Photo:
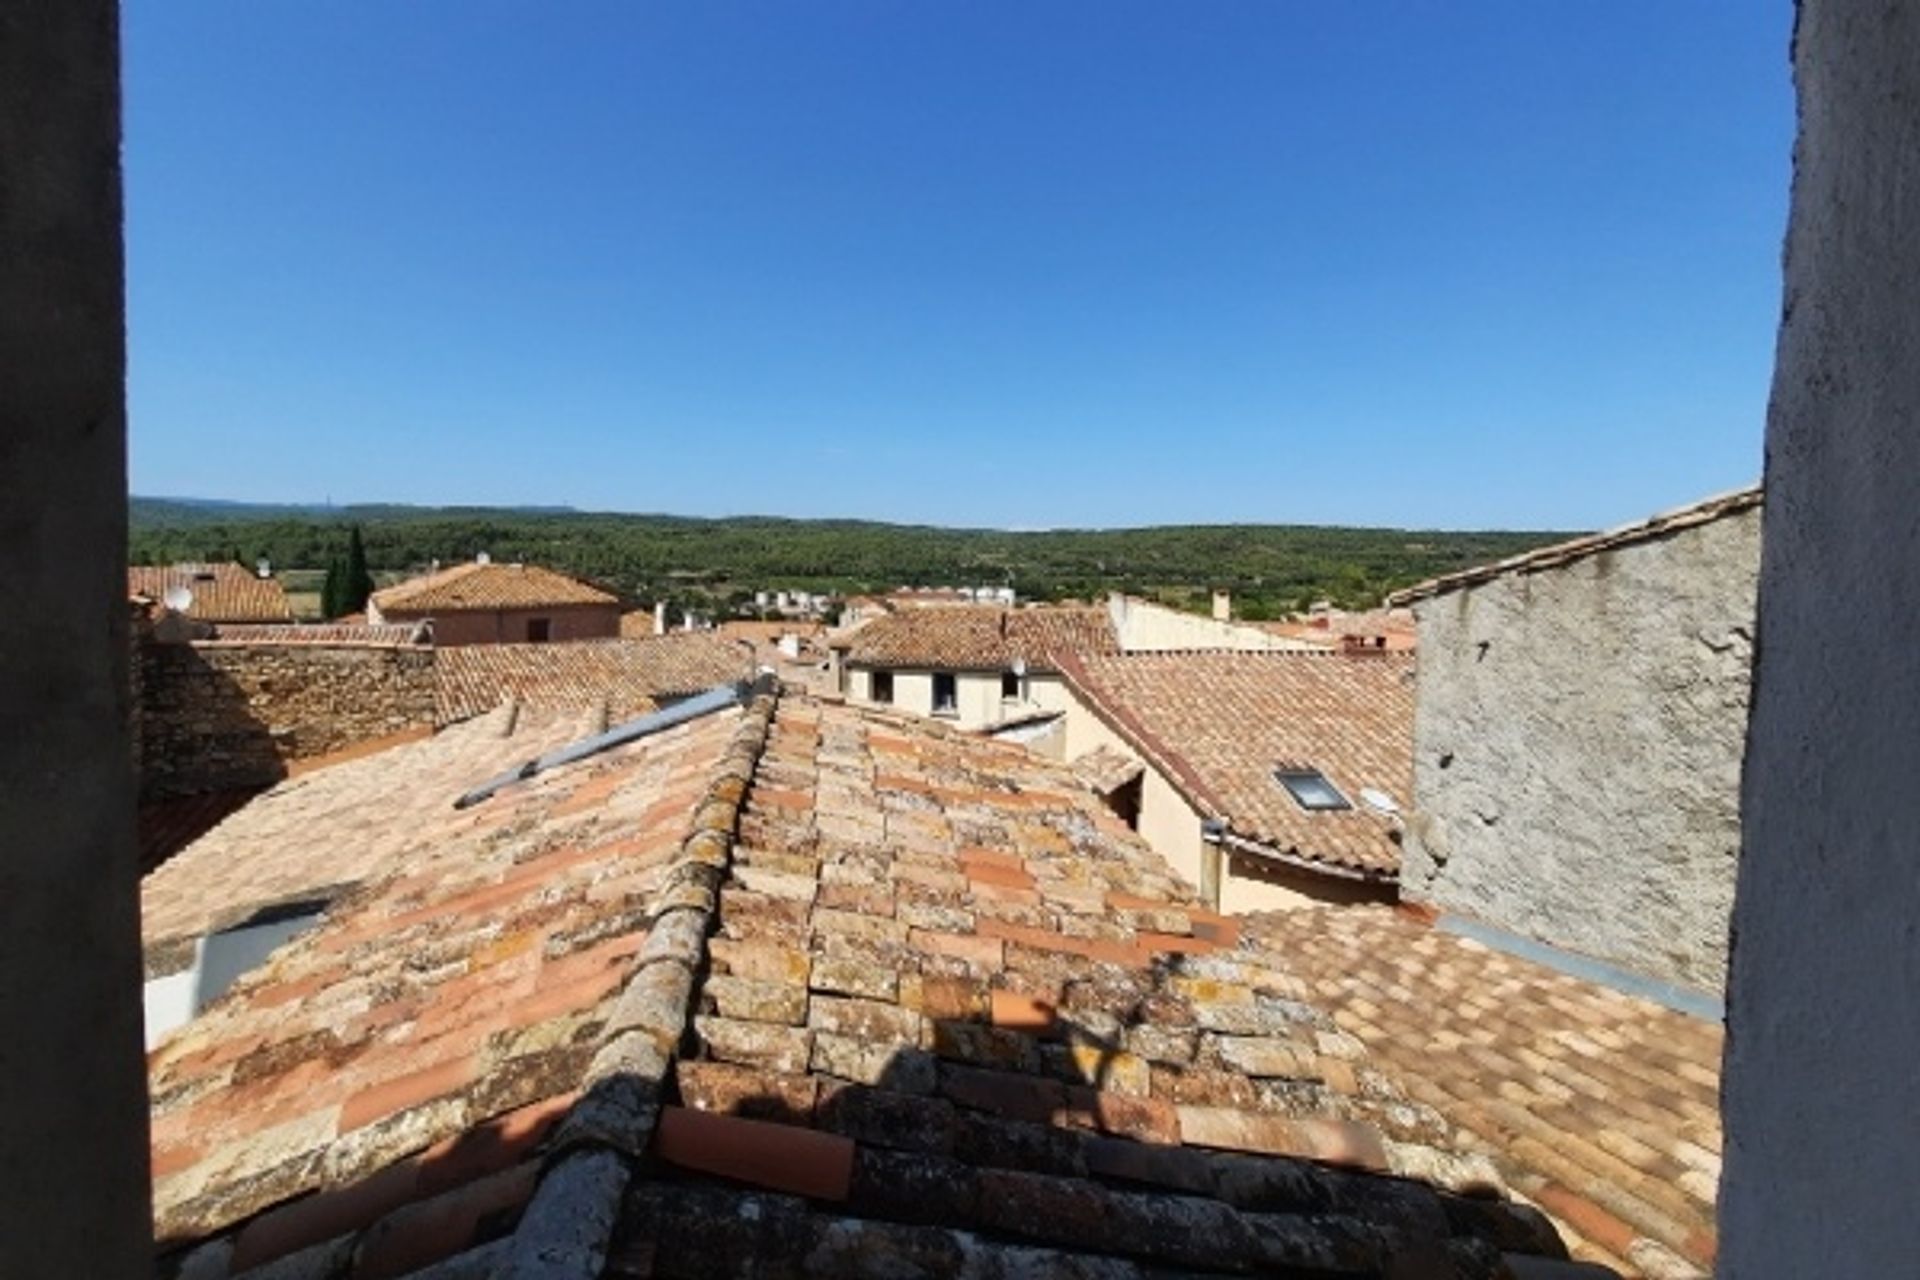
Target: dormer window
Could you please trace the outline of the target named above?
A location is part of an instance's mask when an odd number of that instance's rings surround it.
[[[1319,771],[1306,768],[1280,768],[1275,770],[1275,778],[1288,792],[1300,807],[1309,811],[1332,811],[1349,809],[1352,805],[1333,784]]]

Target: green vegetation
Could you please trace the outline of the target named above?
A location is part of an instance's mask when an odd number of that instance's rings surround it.
[[[1350,608],[1376,604],[1385,593],[1431,576],[1518,553],[1568,535],[1548,532],[1447,532],[1280,525],[1170,526],[1132,529],[1023,532],[758,517],[712,519],[507,508],[259,507],[135,498],[131,504],[130,558],[135,563],[266,556],[287,569],[327,566],[351,547],[350,526],[364,529],[364,566],[381,576],[469,559],[484,550],[497,560],[535,562],[592,579],[640,604],[663,598],[700,609],[747,613],[755,590],[786,589],[846,593],[889,590],[900,585],[1011,585],[1026,599],[1098,598],[1119,589],[1183,607],[1204,609],[1209,587],[1230,588],[1242,617],[1278,617],[1322,598]]]
[[[321,591],[320,609],[325,618],[332,619],[363,611],[375,585],[369,568],[360,526],[356,524],[351,528],[346,555],[329,560]]]

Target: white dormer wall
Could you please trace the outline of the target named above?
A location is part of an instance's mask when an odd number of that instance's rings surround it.
[[[1108,609],[1117,642],[1122,652],[1207,651],[1279,651],[1324,650],[1328,645],[1275,635],[1256,627],[1187,613],[1115,592],[1109,596]]]

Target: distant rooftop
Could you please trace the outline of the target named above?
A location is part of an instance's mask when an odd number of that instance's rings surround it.
[[[1118,652],[1118,643],[1106,608],[1075,606],[1013,607],[955,604],[934,608],[909,608],[871,620],[850,635],[846,660],[849,664],[882,668],[944,668],[962,670],[1006,670],[1023,661],[1031,671],[1054,671],[1062,654],[1105,654]]]
[[[537,565],[470,561],[374,592],[372,603],[382,613],[425,614],[466,611],[618,604],[617,596],[572,577]]]
[[[167,566],[135,566],[128,568],[128,594],[165,604],[170,593],[189,592],[191,600],[181,612],[195,621],[218,623],[291,623],[294,616],[281,582],[234,562],[211,563],[185,563]]]

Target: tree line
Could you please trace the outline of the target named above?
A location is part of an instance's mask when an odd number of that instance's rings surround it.
[[[131,509],[131,563],[268,558],[277,568],[337,568],[341,591],[329,607],[372,588],[373,575],[418,571],[435,561],[455,564],[486,551],[494,560],[538,563],[600,583],[638,605],[661,599],[721,612],[749,612],[754,592],[786,589],[843,594],[886,591],[904,585],[1012,586],[1025,600],[1097,599],[1116,589],[1180,605],[1201,606],[1212,587],[1232,589],[1241,617],[1280,617],[1322,598],[1344,607],[1370,607],[1388,592],[1431,576],[1501,558],[1568,536],[1559,532],[1429,531],[1286,525],[1221,525],[1023,532],[763,517],[699,518],[541,510],[350,507],[331,509],[256,508],[135,499]]]

